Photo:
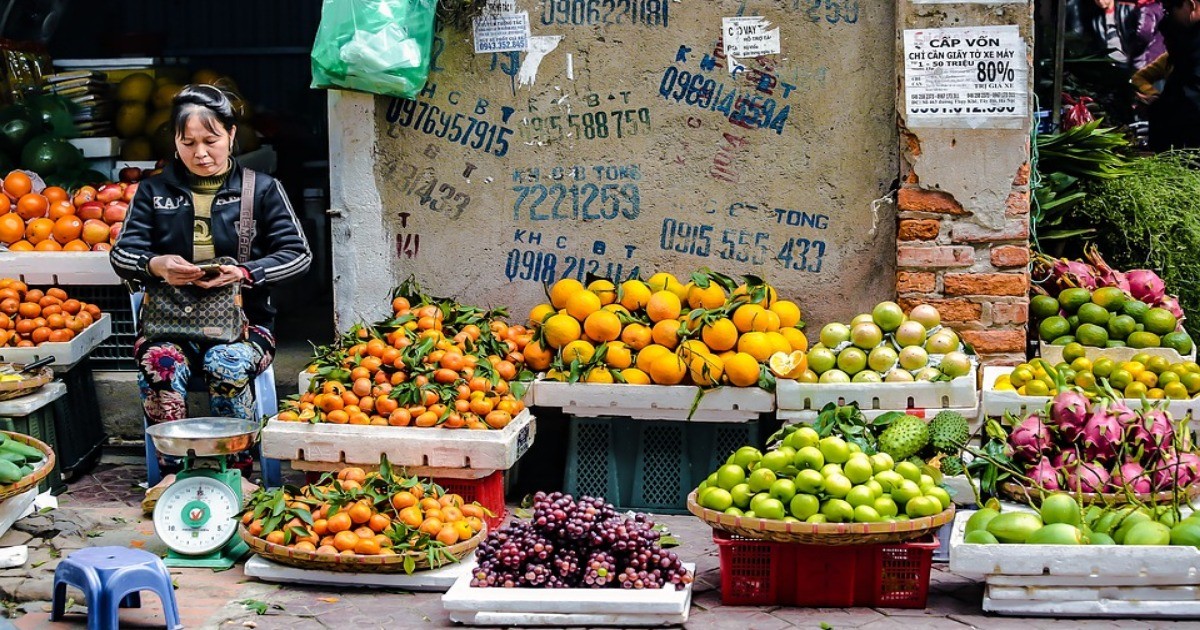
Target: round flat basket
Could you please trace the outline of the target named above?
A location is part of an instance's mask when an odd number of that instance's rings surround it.
[[[34,472],[12,484],[0,486],[0,501],[23,493],[37,486],[54,469],[55,463],[55,455],[53,451],[47,444],[27,435],[5,431],[0,431],[7,439],[19,442],[42,451],[44,457]]]
[[[269,560],[298,568],[340,572],[384,573],[400,573],[405,571],[404,564],[406,557],[415,559],[415,571],[432,569],[425,553],[414,553],[391,555],[365,555],[345,556],[338,554],[321,554],[270,543],[263,539],[251,536],[245,526],[239,524],[239,534],[254,552]],[[477,548],[487,534],[487,527],[485,523],[483,528],[473,537],[446,548],[447,552],[457,560],[461,560]]]
[[[1175,497],[1175,491],[1166,491],[1154,493],[1136,493],[1129,495],[1122,493],[1078,493],[1064,490],[1085,506],[1091,505],[1118,506],[1129,504],[1130,495],[1136,503],[1157,504],[1171,503]],[[1016,502],[1035,506],[1040,505],[1043,492],[1014,481],[1007,481],[999,485],[1000,495]],[[1180,498],[1189,503],[1200,496],[1200,484],[1192,484],[1179,491]]]
[[[955,511],[954,505],[936,515],[892,523],[827,523],[823,524],[793,523],[770,519],[748,518],[731,515],[702,507],[696,501],[696,494],[694,490],[688,497],[687,505],[690,512],[715,528],[744,537],[778,542],[833,546],[898,543],[915,539],[953,520]]]
[[[0,382],[0,401],[10,400],[31,394],[53,380],[54,376],[52,370],[47,367],[40,370],[35,374],[18,381],[14,381]]]

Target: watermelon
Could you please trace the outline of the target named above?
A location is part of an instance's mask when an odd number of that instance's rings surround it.
[[[82,152],[64,139],[55,137],[48,134],[44,134],[29,141],[21,152],[21,167],[36,172],[44,177],[58,173],[74,170],[83,162]]]

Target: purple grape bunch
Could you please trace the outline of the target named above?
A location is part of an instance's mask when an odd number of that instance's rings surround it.
[[[470,585],[476,587],[602,588],[649,589],[671,586],[681,590],[694,579],[684,568],[677,555],[659,547],[660,535],[647,515],[622,516],[604,499],[585,496],[576,499],[569,494],[539,492],[534,496],[531,520],[514,522],[502,529],[491,531],[476,551],[478,565]]]

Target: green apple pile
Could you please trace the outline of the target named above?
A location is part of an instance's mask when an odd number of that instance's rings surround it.
[[[940,313],[932,305],[917,305],[907,315],[895,302],[880,302],[871,312],[855,316],[849,324],[835,322],[825,325],[820,332],[820,342],[810,348],[807,354],[808,370],[797,379],[801,382],[835,383],[856,382],[904,382],[946,380],[969,374],[972,359],[962,351],[961,339],[954,331],[941,325]]]
[[[966,524],[964,542],[970,544],[1046,544],[1065,545],[1200,546],[1200,512],[1181,519],[1179,511],[1172,505],[1107,507],[1091,506],[1084,511],[1074,497],[1065,493],[1055,493],[1046,497],[1037,513],[1024,511],[1000,512],[997,503],[971,514]]]
[[[796,522],[819,523],[869,523],[890,522],[937,515],[951,505],[950,494],[912,461],[895,462],[888,453],[866,454],[858,446],[833,435],[822,438],[813,428],[805,426],[791,433],[776,448],[764,453],[751,446],[743,446],[697,487],[697,501],[703,507],[732,515]]]

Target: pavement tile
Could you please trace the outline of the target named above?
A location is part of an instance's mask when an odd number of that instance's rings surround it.
[[[776,630],[792,627],[792,623],[772,615],[762,610],[724,607],[719,609],[697,613],[693,611],[686,625],[687,628],[722,630]]]
[[[918,622],[914,624],[912,619],[907,617],[886,617],[858,627],[864,630],[881,630],[908,627],[918,628],[922,630],[965,630],[971,626],[945,617],[931,616],[923,618]]]
[[[821,624],[825,623],[835,629],[850,628],[856,628],[886,618],[882,613],[869,608],[855,608],[843,609],[781,607],[771,610],[770,614],[800,628],[819,628]]]

